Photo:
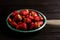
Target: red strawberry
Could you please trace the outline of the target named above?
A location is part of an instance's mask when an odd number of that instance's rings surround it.
[[[37,25],[37,27],[41,27],[39,26],[43,25],[43,21],[39,21],[34,23],[36,24],[34,25]]]
[[[29,14],[29,12],[26,8],[24,11],[23,9],[20,13],[21,15],[25,15]]]
[[[14,11],[12,14],[13,17],[17,15],[18,15],[18,11]]]
[[[39,21],[38,24],[43,25],[43,21]]]
[[[30,18],[26,18],[23,20],[27,23],[31,23],[31,19]]]
[[[17,25],[17,23],[16,22],[11,20],[11,18],[8,18],[8,21],[11,25],[16,27]]]
[[[18,27],[15,28],[18,29],[27,30],[27,26],[26,23],[20,23]]]
[[[26,15],[26,19],[27,18],[31,15]]]
[[[18,20],[16,21],[21,20],[22,20],[22,16],[18,14],[18,16],[17,14],[14,18],[14,20]]]
[[[34,17],[32,16],[27,16],[31,19],[34,19]]]
[[[39,16],[35,16],[34,19],[35,21],[39,21],[40,19],[40,17]]]
[[[33,28],[35,25],[32,21],[30,28],[30,29],[34,29]]]
[[[22,16],[22,18],[25,18],[25,16]]]
[[[35,22],[35,25],[38,25],[38,22]]]
[[[34,16],[38,16],[36,12],[32,11],[31,11],[30,15]]]
[[[18,22],[18,25],[24,23],[22,22]]]
[[[8,18],[8,22],[11,23],[12,21],[12,19],[10,18]]]
[[[10,24],[15,27],[17,27],[17,23],[14,21],[13,20]]]
[[[30,28],[30,29],[34,29],[38,27],[37,26],[36,24],[32,22]]]
[[[42,17],[39,18],[42,20],[44,20],[44,18]]]

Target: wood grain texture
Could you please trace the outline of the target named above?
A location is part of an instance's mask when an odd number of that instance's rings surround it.
[[[0,30],[0,40],[60,40],[60,26],[56,25],[58,26],[53,25],[49,25],[47,24],[43,29],[38,32],[25,34],[21,33],[17,33],[13,31],[10,30],[7,26],[5,20],[8,14],[15,10],[16,9],[29,8],[41,11],[47,18],[47,19],[51,19],[49,20],[54,19],[60,19],[60,0],[24,0],[26,1],[22,0],[21,1],[19,0],[0,0],[0,16],[1,20],[0,21],[1,21]],[[3,14],[4,14],[4,15],[3,16]]]

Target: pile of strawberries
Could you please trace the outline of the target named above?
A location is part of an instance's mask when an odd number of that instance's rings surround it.
[[[24,9],[20,11],[16,10],[14,11],[8,19],[8,23],[13,27],[18,30],[31,30],[36,29],[42,26],[43,24],[44,18],[41,16],[39,16],[38,12],[37,12],[33,10]]]

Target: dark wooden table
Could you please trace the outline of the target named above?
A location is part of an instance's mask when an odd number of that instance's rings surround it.
[[[37,32],[33,33],[28,33],[26,34],[22,33],[18,33],[13,31],[8,28],[5,21],[8,14],[9,14],[13,11],[17,9],[29,8],[30,10],[30,8],[33,9],[41,11],[47,18],[48,20],[53,19],[60,19],[60,0],[24,0],[26,1],[20,0],[22,1],[18,0],[0,0],[0,40],[60,40],[60,26],[50,25],[47,24],[43,29]]]

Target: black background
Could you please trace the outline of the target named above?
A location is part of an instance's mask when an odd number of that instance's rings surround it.
[[[0,0],[0,40],[60,40],[60,26],[48,25],[48,24],[41,30],[37,32],[33,33],[26,33],[28,34],[24,33],[18,33],[10,30],[7,26],[5,21],[7,16],[9,15],[7,14],[9,14],[13,11],[17,9],[17,10],[20,9],[26,8],[38,10],[42,12],[47,18],[48,20],[51,19],[60,19],[60,0],[20,0],[22,1],[18,0]]]

